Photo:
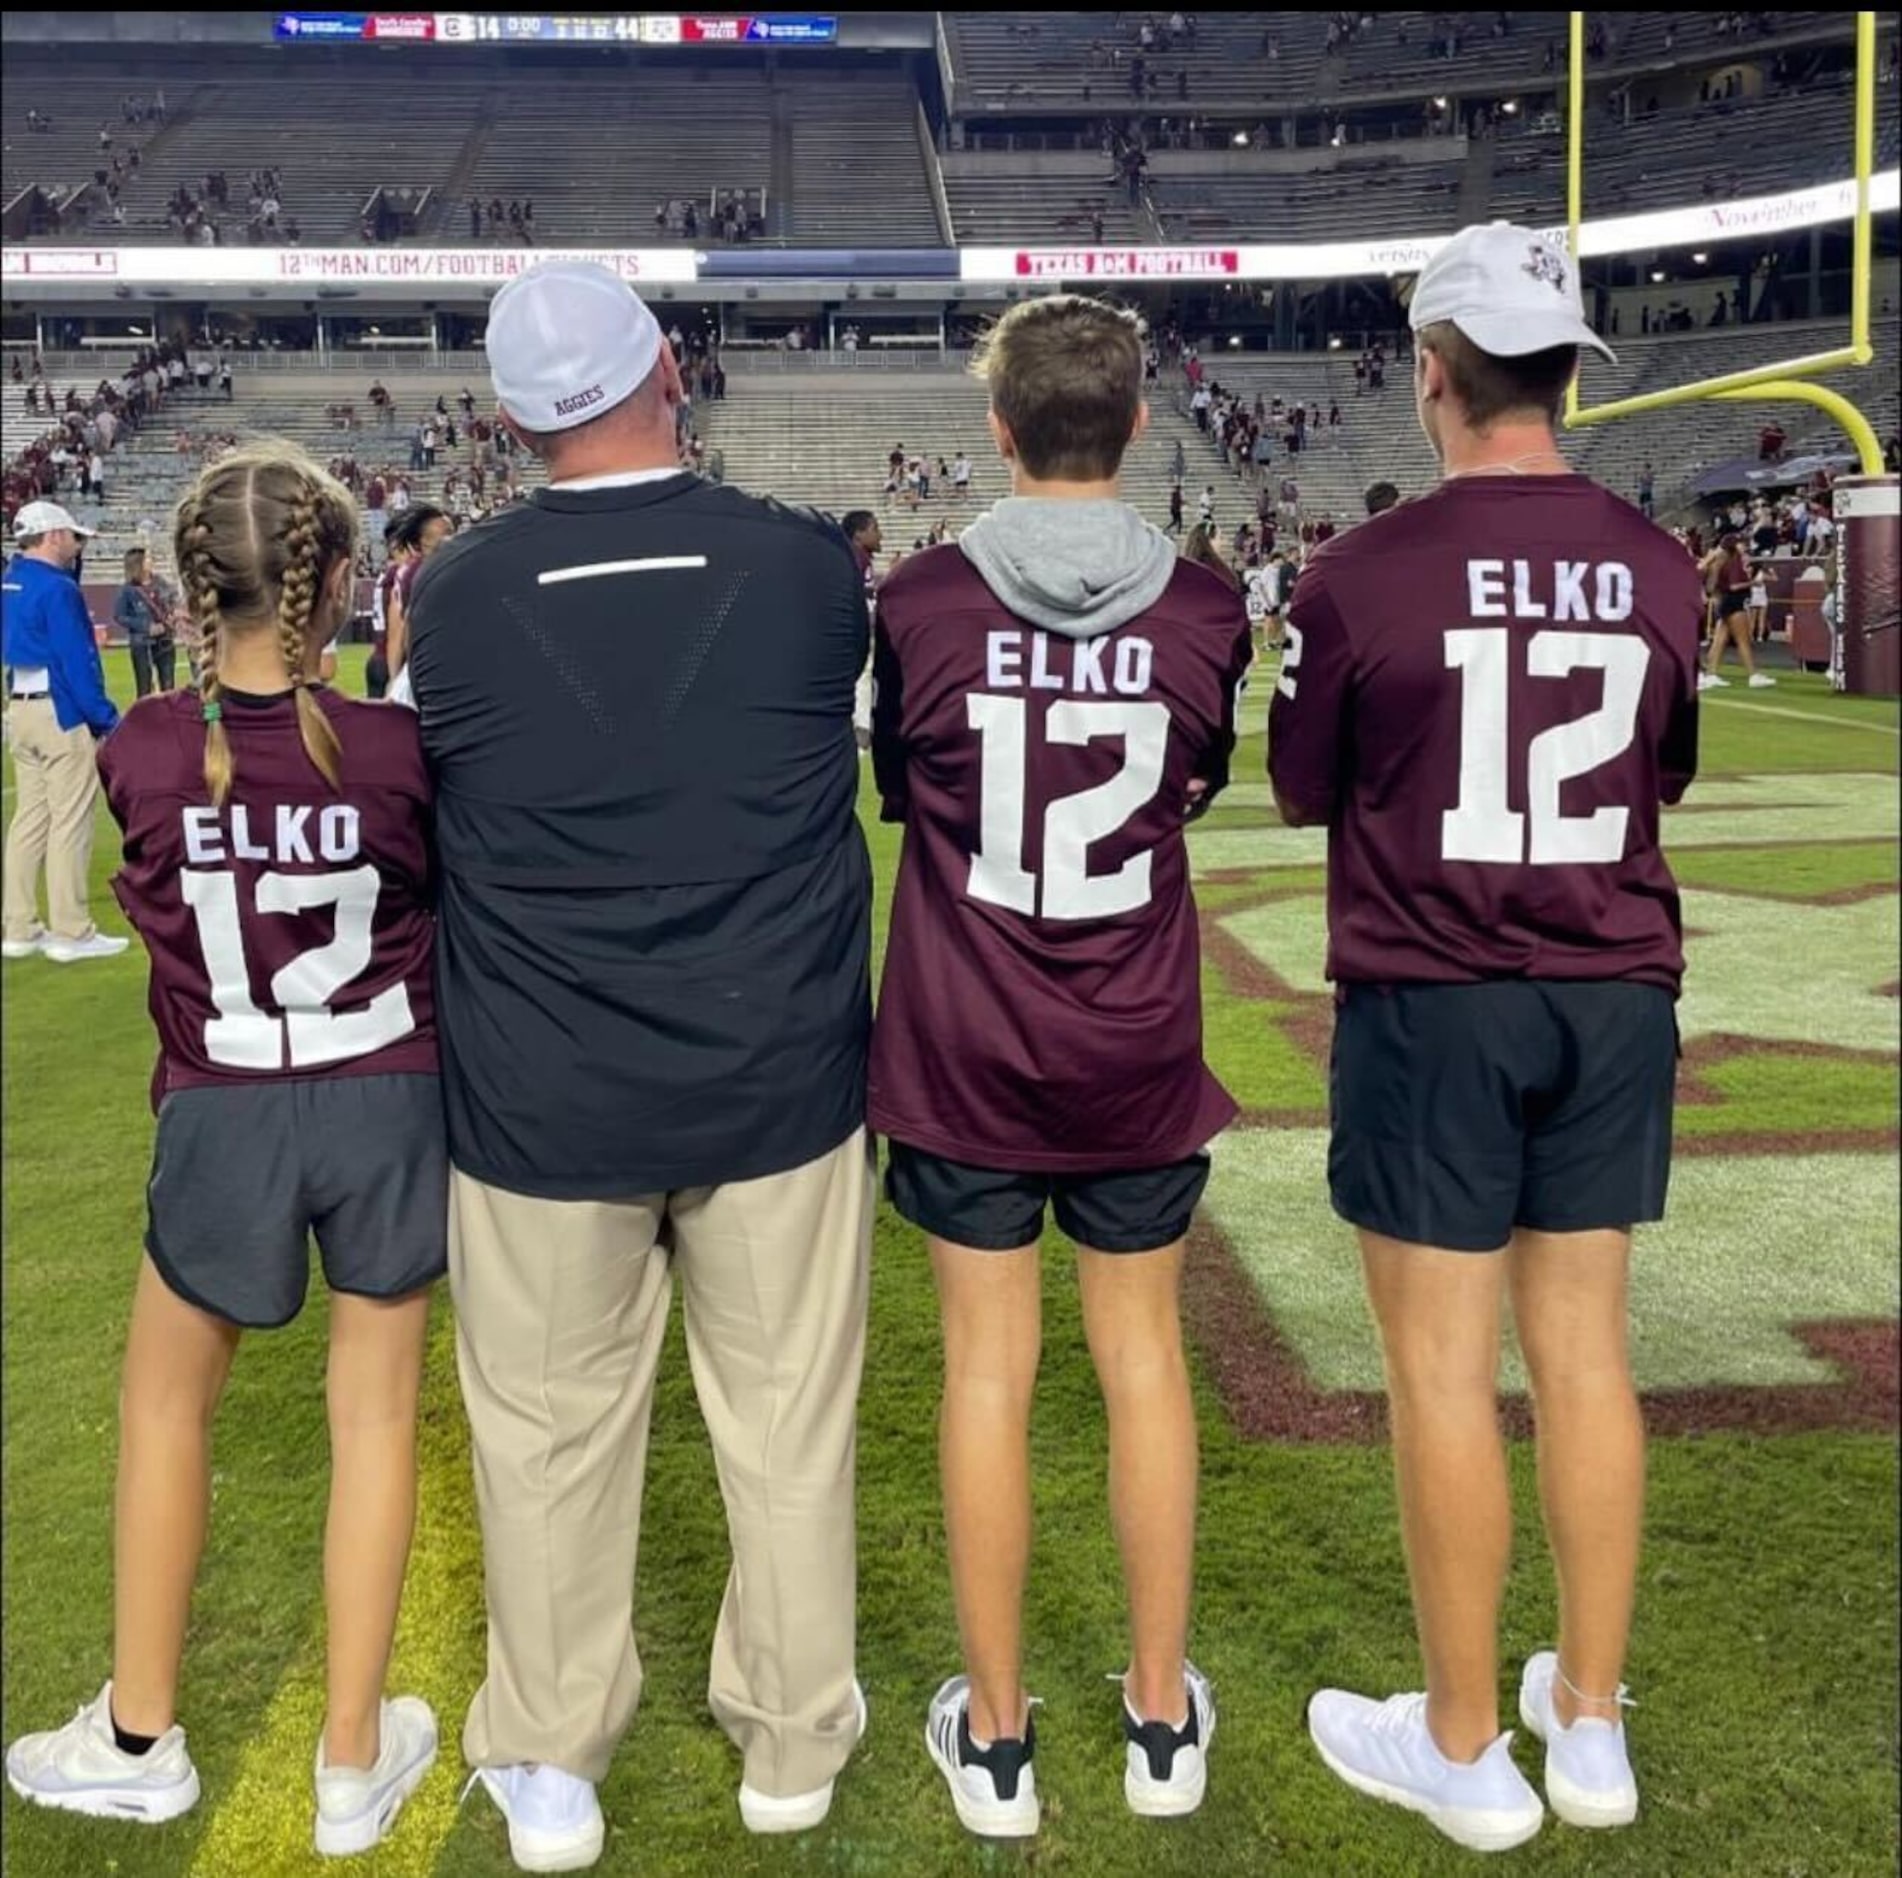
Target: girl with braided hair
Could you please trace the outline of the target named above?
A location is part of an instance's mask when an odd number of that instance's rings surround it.
[[[38,1805],[156,1825],[191,1809],[200,1787],[174,1707],[190,1599],[209,1516],[209,1430],[242,1330],[288,1324],[304,1301],[314,1236],[332,1295],[327,1389],[333,1472],[325,1544],[328,1706],[316,1757],[316,1850],[340,1856],[378,1843],[437,1755],[436,1719],[420,1699],[382,1695],[416,1508],[415,1425],[431,1285],[446,1269],[447,1178],[432,989],[430,790],[412,712],[338,697],[313,676],[352,596],[355,510],[346,491],[293,446],[262,443],[204,470],[177,510],[174,548],[201,674],[197,691],[153,694],[132,710],[97,759],[126,857],[113,886],[150,955],[150,1006],[161,1048],[152,1092],[158,1119],[145,1242],[124,1363],[117,1493],[114,1676],[65,1728],[16,1741],[5,1758],[9,1784]]]

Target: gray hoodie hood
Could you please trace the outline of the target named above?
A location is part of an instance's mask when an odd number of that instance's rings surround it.
[[[1083,641],[1121,626],[1154,605],[1174,574],[1177,555],[1169,538],[1121,501],[1004,497],[963,532],[957,546],[1008,611],[1034,625]]]

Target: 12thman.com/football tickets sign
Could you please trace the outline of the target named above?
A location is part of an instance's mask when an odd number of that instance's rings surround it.
[[[688,283],[698,278],[694,253],[689,249],[648,250],[323,248],[271,249],[130,246],[119,248],[7,248],[0,255],[0,272],[10,287],[110,283],[131,287],[295,284],[312,288],[378,283],[429,285],[500,286],[540,263],[553,260],[594,262],[633,283]]]

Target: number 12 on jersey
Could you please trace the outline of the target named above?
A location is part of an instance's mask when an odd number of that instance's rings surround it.
[[[1618,862],[1623,856],[1629,819],[1629,806],[1602,805],[1588,816],[1565,816],[1560,807],[1562,785],[1616,759],[1633,741],[1651,651],[1643,640],[1630,635],[1549,630],[1534,633],[1524,645],[1528,671],[1532,678],[1564,678],[1580,668],[1598,668],[1605,674],[1600,708],[1569,722],[1552,726],[1531,739],[1526,755],[1525,813],[1509,808],[1509,716],[1511,640],[1506,628],[1468,628],[1445,633],[1445,665],[1461,675],[1460,787],[1457,805],[1442,815],[1442,859],[1508,865]]]
[[[1044,809],[1041,880],[1023,866],[1028,746],[1028,704],[1022,699],[975,692],[967,696],[967,721],[983,743],[979,848],[971,858],[968,896],[1028,916],[1057,920],[1108,918],[1133,911],[1148,903],[1151,891],[1151,854],[1132,855],[1116,872],[1093,876],[1086,871],[1089,846],[1113,834],[1152,800],[1161,784],[1170,724],[1168,705],[1157,701],[1052,701],[1044,714],[1043,733],[1048,743],[1080,747],[1105,736],[1123,739],[1124,765],[1103,784],[1050,801]]]

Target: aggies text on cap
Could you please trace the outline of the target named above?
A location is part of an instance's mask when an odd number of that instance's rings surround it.
[[[498,292],[491,303],[485,342],[493,387],[500,406],[526,430],[538,433],[561,432],[598,417],[626,399],[654,370],[663,340],[657,320],[632,289],[604,267],[588,262],[550,262],[534,267]]]

